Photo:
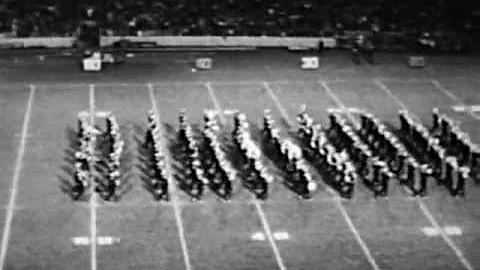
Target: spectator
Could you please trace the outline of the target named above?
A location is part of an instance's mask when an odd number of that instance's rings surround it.
[[[418,38],[422,32],[430,31],[434,37],[437,30],[474,34],[473,31],[479,31],[480,27],[476,25],[473,16],[463,16],[473,9],[473,4],[459,7],[448,2],[426,0],[391,2],[394,0],[369,0],[368,3],[342,0],[328,0],[324,1],[308,0],[291,1],[281,0],[200,0],[193,1],[181,0],[116,0],[94,1],[85,1],[92,4],[89,12],[99,22],[105,35],[136,35],[141,34],[174,35],[267,36],[317,36],[321,34],[342,36],[350,31],[364,30],[373,32],[375,40],[381,41],[382,32],[397,31]],[[28,1],[12,0],[0,0],[0,32],[8,32],[13,36],[72,36],[81,21],[80,11],[86,9],[76,0],[44,0],[32,5]],[[97,14],[93,15],[93,10],[98,10]],[[440,27],[438,21],[445,23]]]

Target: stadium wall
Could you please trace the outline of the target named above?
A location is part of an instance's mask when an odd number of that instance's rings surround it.
[[[319,37],[318,38],[306,37],[252,37],[248,36],[240,37],[202,36],[166,36],[148,37],[128,36],[124,37],[116,36],[111,37],[101,37],[101,46],[110,46],[121,40],[126,40],[133,43],[142,43],[160,47],[256,47],[280,47],[300,49],[308,49],[317,48],[320,41],[323,41],[325,48],[336,48],[336,39]],[[17,48],[65,48],[72,47],[75,43],[75,38],[71,37],[32,37],[30,38],[0,38],[0,48],[6,48],[10,49]]]

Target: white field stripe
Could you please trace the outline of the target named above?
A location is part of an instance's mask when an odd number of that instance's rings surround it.
[[[376,270],[380,270],[380,269],[377,263],[364,240],[362,238],[358,230],[355,226],[350,216],[343,205],[342,206],[342,202],[339,198],[336,202],[339,209],[347,224],[355,238],[357,242],[360,246],[364,253],[372,268],[372,269]]]
[[[344,113],[346,113],[347,117],[350,119],[357,129],[361,128],[360,127],[360,123],[354,119],[347,107],[343,103],[334,93],[328,85],[329,84],[325,81],[320,81],[320,83],[322,87],[327,93],[337,104]]]
[[[420,118],[416,115],[410,112],[409,109],[403,101],[394,94],[393,93],[384,82],[378,79],[374,79],[374,81],[375,85],[381,89],[391,98],[403,109],[401,110],[409,111],[410,115],[417,121],[420,123],[422,122]]]
[[[97,268],[97,215],[97,196],[95,190],[94,180],[92,177],[90,185],[90,192],[91,196],[89,201],[90,219],[90,256],[91,270],[96,270]],[[89,87],[89,109],[90,123],[91,127],[95,127],[95,85],[91,84]],[[94,152],[95,145],[92,143],[90,143],[90,154]]]
[[[288,269],[285,266],[274,238],[272,234],[271,226],[270,226],[263,209],[260,204],[257,200],[253,199],[253,203],[255,206],[266,235],[274,254],[277,263],[280,270],[284,270]],[[211,98],[214,104],[216,110],[222,111],[221,105],[216,97],[214,90],[210,84],[206,84],[211,86],[207,87]],[[224,125],[226,122],[224,116],[220,113],[220,120]]]
[[[25,154],[26,141],[27,137],[29,124],[31,119],[32,108],[36,90],[36,85],[30,85],[29,90],[30,88],[29,96],[26,109],[24,116],[20,143],[17,155],[15,162],[14,171],[12,179],[11,186],[9,201],[6,213],[5,223],[4,225],[2,237],[0,255],[0,270],[3,270],[4,268],[11,230],[17,194],[18,192],[18,185],[20,173],[22,168],[23,158]]]
[[[431,212],[425,204],[420,198],[416,197],[415,196],[415,200],[424,215],[429,221],[434,228],[439,232],[442,238],[445,242],[453,251],[464,267],[469,270],[474,270],[473,266],[470,263],[463,254],[458,246],[454,242],[445,232],[442,228],[439,223],[431,213]],[[386,85],[379,80],[375,80],[376,84],[389,95],[396,98],[392,98],[405,110],[409,110],[408,109],[405,104],[397,97],[393,93]]]
[[[447,90],[447,89],[443,87],[439,81],[435,79],[432,79],[431,82],[435,87],[436,89],[441,91],[444,94],[454,101],[460,105],[464,106],[465,104],[451,92]]]
[[[458,98],[451,92],[441,84],[438,80],[433,79],[432,78],[431,83],[436,87],[434,88],[440,91],[445,95],[447,96],[453,101],[457,103],[457,105],[461,106],[465,106],[467,105]],[[477,120],[480,120],[480,116],[478,115],[474,112],[470,110],[467,110],[467,113],[472,117]]]
[[[375,79],[373,80],[375,84],[375,85],[381,89],[391,98],[403,109],[401,110],[407,110],[408,112],[408,107],[406,106],[404,102],[395,95],[393,93],[380,79]]]
[[[459,247],[454,243],[450,236],[448,236],[444,229],[439,224],[431,213],[431,212],[423,201],[417,198],[417,202],[421,210],[430,222],[432,226],[436,228],[442,238],[453,251],[464,267],[468,270],[473,270],[475,269],[472,265],[466,258],[463,254]]]
[[[192,268],[189,256],[187,243],[184,230],[183,220],[181,215],[181,211],[176,191],[176,184],[173,178],[171,167],[171,159],[170,152],[167,147],[165,140],[165,134],[160,135],[162,148],[165,152],[167,174],[168,180],[168,187],[172,200],[172,204],[176,221],[181,246],[183,255],[184,263],[187,270],[191,270]],[[147,84],[148,89],[153,111],[156,116],[158,121],[161,122],[160,117],[160,113],[158,107],[153,85],[151,84]],[[162,133],[165,133],[160,122]]]
[[[283,106],[281,104],[279,100],[275,94],[272,89],[269,85],[268,82],[264,81],[263,84],[264,89],[266,90],[275,104],[277,108],[286,122],[287,122],[290,127],[293,127],[294,125],[294,124],[291,120],[287,112]]]
[[[223,111],[220,109],[221,107],[219,102],[215,94],[210,82],[207,82],[204,84],[208,91],[210,97],[214,104],[215,109],[218,111],[220,119],[222,125],[225,125],[226,123]]]
[[[277,262],[278,266],[280,270],[285,270],[287,269],[280,254],[280,252],[277,246],[276,242],[274,238],[269,224],[264,211],[260,204],[257,200],[253,200],[256,202],[254,204],[257,210],[257,212],[261,221],[268,240],[270,244]]]

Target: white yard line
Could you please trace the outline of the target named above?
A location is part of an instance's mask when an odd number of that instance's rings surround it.
[[[419,197],[415,197],[418,205],[424,215],[435,229],[438,230],[442,238],[445,242],[452,250],[455,254],[464,267],[468,270],[474,270],[474,269],[470,262],[465,257],[460,249],[454,242],[445,232],[431,212],[425,203]],[[393,93],[382,81],[378,80],[374,80],[375,84],[384,91],[397,102],[397,104],[405,110],[408,110],[408,107],[395,95]],[[414,116],[417,118],[418,120],[418,116]]]
[[[285,270],[287,269],[284,263],[279,250],[272,233],[271,227],[267,219],[264,211],[262,207],[259,202],[255,199],[253,199],[253,204],[254,204],[258,214],[264,230],[267,236],[267,238],[272,249],[278,266],[280,270]],[[215,94],[213,87],[211,87],[211,83],[206,82],[205,86],[206,85],[209,95],[213,102],[216,110],[221,112],[222,108]],[[226,120],[222,113],[219,115],[222,126],[226,124]]]
[[[20,143],[17,156],[15,162],[14,171],[11,184],[10,196],[6,214],[5,222],[3,230],[1,245],[0,256],[0,270],[5,269],[5,263],[9,240],[11,233],[11,229],[18,190],[18,184],[21,171],[23,163],[23,158],[25,154],[26,141],[27,137],[29,124],[31,119],[31,115],[36,89],[36,85],[30,85],[30,89],[28,101],[23,121],[22,132]]]
[[[456,95],[451,92],[445,87],[437,80],[436,79],[432,79],[431,82],[435,87],[435,89],[439,90],[441,92],[445,95],[447,96],[453,101],[457,103],[457,105],[462,106],[466,106],[466,104],[459,99]],[[467,110],[467,113],[472,117],[477,120],[480,120],[480,116],[474,112],[470,110]]]
[[[179,201],[177,195],[176,186],[171,169],[171,157],[165,141],[165,134],[162,134],[161,138],[161,145],[165,152],[167,171],[169,192],[171,196],[172,200],[172,204],[176,221],[178,231],[186,270],[191,270],[192,268],[189,256],[188,248],[184,230],[183,220],[181,215],[181,211]],[[157,102],[154,90],[153,84],[147,84],[148,89],[150,98],[152,104],[152,108],[156,116],[158,121],[161,122],[160,113],[158,109]],[[164,132],[163,128],[160,129]]]
[[[455,95],[442,86],[440,82],[437,80],[436,79],[432,79],[430,82],[434,85],[436,89],[441,91],[441,92],[460,105],[465,105],[464,102],[460,101]]]
[[[291,120],[287,112],[280,102],[279,100],[273,91],[268,82],[264,81],[263,84],[264,89],[265,89],[275,104],[277,108],[286,122],[287,122],[290,128],[295,126],[295,124]]]
[[[472,265],[463,254],[459,247],[456,245],[452,239],[440,225],[435,218],[431,213],[431,212],[423,201],[419,199],[415,200],[418,202],[419,207],[430,222],[432,225],[439,233],[442,238],[453,251],[464,267],[468,270],[473,270],[475,269]]]
[[[380,270],[368,247],[362,238],[354,224],[351,218],[343,205],[341,197],[327,185],[321,182],[319,183],[326,188],[327,192],[331,194],[335,199],[336,205],[346,222],[349,228],[370,264],[374,270]],[[264,86],[269,93],[272,97],[272,99],[280,112],[286,111],[284,107],[279,100],[267,82],[264,82]],[[332,92],[331,95],[332,99],[334,99],[343,111],[347,111],[345,106],[343,104]],[[287,113],[282,113],[282,115],[287,122],[292,123]]]
[[[90,192],[91,196],[89,201],[90,219],[90,256],[91,270],[97,270],[97,209],[98,199],[95,190],[94,180],[92,177],[90,185]],[[89,87],[89,109],[90,123],[91,127],[95,127],[95,85],[91,84]],[[90,152],[93,154],[95,146],[93,143],[90,143]]]
[[[264,211],[262,207],[258,201],[254,199],[254,204],[255,206],[265,232],[272,249],[277,262],[278,266],[280,270],[285,270],[287,269],[284,263],[277,245],[272,233],[271,227],[269,224]]]
[[[207,89],[210,98],[214,104],[215,109],[218,111],[222,126],[223,125],[227,124],[226,123],[223,111],[221,109],[220,103],[217,98],[214,92],[214,90],[210,82],[207,82],[204,84]]]
[[[408,108],[404,102],[395,95],[393,93],[380,79],[375,79],[373,80],[375,84],[375,85],[381,89],[391,98],[403,109],[401,110],[407,110],[408,112]]]
[[[320,83],[322,87],[327,93],[335,102],[340,108],[347,116],[352,122],[358,130],[360,127],[360,123],[354,119],[350,112],[343,102],[339,99],[337,95],[334,94],[334,93],[328,85],[328,82],[324,81],[320,81],[319,83]]]

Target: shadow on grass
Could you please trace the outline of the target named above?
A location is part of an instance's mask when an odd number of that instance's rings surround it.
[[[71,126],[67,126],[65,130],[65,138],[68,142],[67,147],[64,152],[65,153],[63,163],[60,168],[61,174],[57,175],[57,179],[60,191],[65,194],[69,196],[73,201],[74,197],[73,191],[74,183],[74,172],[75,154],[79,147],[78,139],[78,135],[76,131]],[[78,199],[83,200],[85,196],[83,196]]]

